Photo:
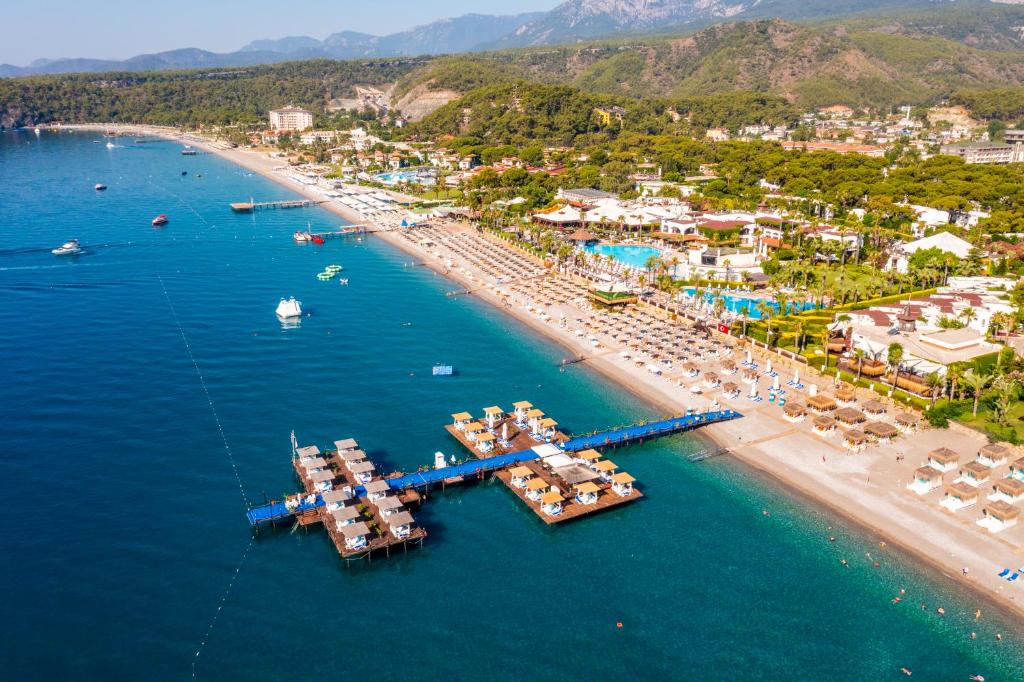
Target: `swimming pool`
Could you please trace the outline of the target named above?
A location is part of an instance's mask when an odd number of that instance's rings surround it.
[[[762,315],[758,308],[758,304],[763,301],[767,301],[769,306],[775,311],[775,315],[779,314],[780,308],[776,302],[768,299],[737,296],[726,293],[717,294],[705,291],[702,296],[708,303],[712,303],[719,295],[724,300],[727,311],[737,314],[744,313],[751,319],[761,319]],[[786,305],[788,313],[795,313],[813,309],[817,307],[814,303],[807,301],[802,302],[790,301]],[[695,296],[696,288],[689,287],[682,290],[689,296]]]
[[[647,258],[653,257],[662,257],[662,250],[653,247],[632,245],[597,244],[584,247],[585,252],[598,254],[602,256],[610,256],[622,264],[645,271]]]
[[[393,185],[405,182],[409,183],[430,184],[437,179],[429,173],[421,173],[417,171],[394,171],[377,174],[374,178],[381,183],[388,185]]]

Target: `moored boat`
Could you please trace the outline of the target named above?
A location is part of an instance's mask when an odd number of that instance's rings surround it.
[[[77,239],[71,239],[63,244],[59,247],[52,250],[51,253],[55,255],[76,255],[83,252]]]
[[[314,234],[309,237],[311,242],[317,245],[322,245],[326,242],[320,235]]]
[[[299,243],[307,242],[311,240],[311,235],[307,232],[296,231],[293,236],[294,240]]]
[[[301,302],[296,300],[293,296],[288,299],[281,299],[275,311],[277,316],[283,319],[290,319],[302,316]]]

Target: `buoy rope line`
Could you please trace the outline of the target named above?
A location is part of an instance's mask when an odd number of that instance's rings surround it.
[[[195,652],[191,665],[193,678],[197,678],[197,671],[196,667],[200,656],[216,624],[249,553],[255,542],[255,537],[251,537],[248,544],[243,551],[241,557],[222,594],[214,614]]]
[[[174,323],[178,330],[197,375],[209,405],[222,440],[227,458],[232,468],[243,502],[247,510],[252,508],[242,482],[238,469],[220,419],[213,402],[204,377],[196,360],[187,336],[182,326],[161,275],[156,275],[170,310]],[[200,656],[203,651],[216,624],[248,555],[254,544],[255,538],[251,537],[242,554],[220,598],[215,611],[201,640],[194,654],[191,666],[193,679],[197,677],[196,667]]]
[[[240,493],[247,510],[251,509],[251,504],[247,495],[240,477],[239,471],[220,419],[207,386],[205,379],[197,362],[187,336],[180,322],[161,275],[156,274],[171,313],[174,322],[184,343],[188,355],[198,377],[220,435],[228,461],[233,471]]]

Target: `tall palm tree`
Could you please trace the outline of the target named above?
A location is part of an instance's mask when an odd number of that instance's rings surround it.
[[[959,316],[961,320],[963,320],[964,324],[969,327],[971,322],[977,317],[977,314],[973,307],[968,306],[962,310]]]
[[[946,377],[950,384],[948,401],[952,402],[955,395],[959,399],[958,393],[959,389],[959,385],[962,375],[962,368],[958,365],[953,365],[947,366]]]
[[[936,400],[941,391],[941,390],[945,383],[944,379],[936,372],[931,372],[926,377],[926,381],[929,389],[930,397],[930,408],[934,409]]]
[[[963,374],[962,380],[963,384],[970,389],[973,395],[973,404],[972,415],[976,418],[980,399],[982,393],[992,380],[992,376],[976,373],[973,368]]]
[[[862,370],[864,358],[866,353],[863,349],[858,347],[854,349],[854,355],[857,361],[857,373],[856,380],[859,381],[862,375]]]
[[[887,353],[887,359],[893,371],[892,387],[896,388],[899,375],[899,371],[904,357],[905,351],[903,346],[896,341],[888,346]]]
[[[820,338],[825,359],[824,369],[827,370],[829,367],[829,350],[828,346],[831,339],[831,330],[827,324],[822,329],[820,333]]]

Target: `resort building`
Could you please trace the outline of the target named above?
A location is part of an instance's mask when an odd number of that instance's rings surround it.
[[[955,480],[977,488],[989,482],[991,476],[991,468],[977,461],[971,461],[966,464],[960,469],[959,477]]]
[[[979,451],[977,461],[991,468],[995,468],[1007,463],[1009,454],[1009,450],[1006,446],[996,443],[991,443],[982,447]]]
[[[946,473],[954,470],[958,467],[959,456],[956,452],[944,447],[929,452],[927,459],[927,465],[941,472]]]
[[[945,253],[949,253],[961,259],[966,258],[973,248],[970,243],[948,232],[939,232],[939,233],[911,242],[902,244],[896,247],[885,268],[887,270],[893,270],[905,274],[908,270],[910,257],[919,250],[932,249],[938,249]]]
[[[313,126],[313,113],[299,107],[289,106],[283,108],[269,111],[269,115],[271,128],[275,131],[305,131]]]

